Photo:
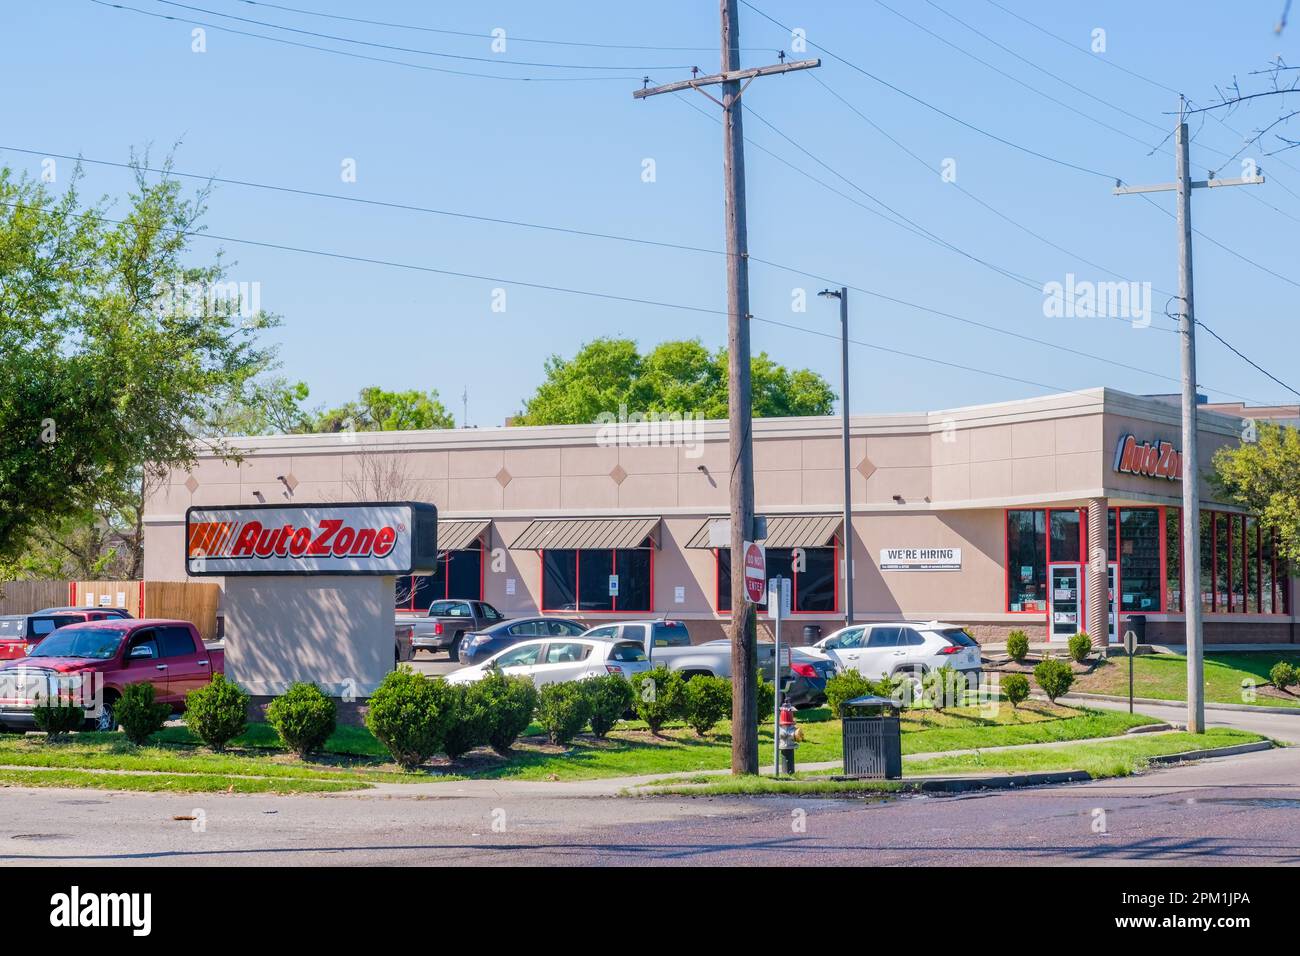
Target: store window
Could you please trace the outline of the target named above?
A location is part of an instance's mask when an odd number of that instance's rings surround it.
[[[1268,614],[1289,613],[1288,572],[1283,559],[1278,555],[1276,536],[1272,529],[1266,527],[1254,516],[1204,510],[1201,515],[1201,602],[1204,613]]]
[[[1008,607],[1011,612],[1046,612],[1048,554],[1047,549],[1046,514],[1045,510],[1009,510],[1007,514],[1007,561]]]
[[[590,612],[647,612],[652,610],[653,548],[631,549],[565,549],[542,551],[542,609],[546,611]],[[617,575],[617,595],[610,595],[611,575]]]
[[[1170,611],[1179,611],[1183,610],[1182,599],[1182,589],[1180,572],[1182,547],[1181,524],[1181,510],[1176,508],[1166,508],[1165,513],[1165,563],[1166,609]]]
[[[447,551],[439,558],[435,572],[430,574],[398,576],[396,580],[395,606],[397,610],[425,612],[433,601],[445,599],[483,600],[483,545],[475,548]]]
[[[1119,509],[1119,555],[1120,610],[1124,611],[1145,612],[1158,612],[1161,607],[1161,593],[1163,586],[1161,575],[1161,547],[1159,513],[1158,508]]]
[[[792,593],[791,608],[793,613],[835,613],[839,609],[837,580],[838,572],[838,547],[812,547],[808,548],[766,548],[766,564],[768,577],[786,576],[792,579]],[[731,611],[731,562],[729,549],[718,549],[716,553],[717,585],[716,608],[721,614]]]

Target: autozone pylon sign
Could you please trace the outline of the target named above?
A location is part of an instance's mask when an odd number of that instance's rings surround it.
[[[197,576],[266,575],[395,575],[434,570],[436,559],[436,508],[432,505],[407,502],[384,503],[234,506],[230,507],[192,507],[187,510],[185,541],[187,574]]]

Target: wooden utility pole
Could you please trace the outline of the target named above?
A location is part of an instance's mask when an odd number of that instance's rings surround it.
[[[1200,508],[1197,412],[1197,379],[1192,251],[1191,198],[1193,189],[1264,183],[1264,177],[1258,173],[1248,178],[1192,181],[1190,177],[1188,128],[1185,119],[1185,101],[1180,95],[1175,147],[1177,182],[1145,186],[1115,186],[1115,194],[1173,191],[1177,193],[1177,223],[1180,257],[1179,324],[1182,372],[1182,524],[1183,536],[1181,592],[1184,606],[1187,667],[1188,730],[1193,733],[1204,733],[1203,627],[1200,600]]]
[[[635,99],[695,88],[724,109],[723,150],[727,260],[729,387],[728,403],[730,460],[731,649],[733,694],[732,734],[732,773],[755,774],[759,771],[758,747],[756,613],[746,594],[742,543],[753,540],[754,494],[753,472],[751,375],[743,129],[740,99],[747,86],[757,77],[820,66],[820,60],[806,60],[741,70],[737,0],[720,0],[721,26],[721,73],[634,91]],[[722,99],[712,96],[703,87],[721,85]]]

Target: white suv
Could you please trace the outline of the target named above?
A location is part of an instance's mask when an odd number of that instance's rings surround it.
[[[898,622],[848,626],[833,633],[811,647],[836,663],[837,669],[852,669],[872,680],[885,676],[908,678],[918,685],[927,673],[947,665],[966,676],[968,683],[979,681],[981,674],[981,657],[978,645],[960,626],[931,622]]]

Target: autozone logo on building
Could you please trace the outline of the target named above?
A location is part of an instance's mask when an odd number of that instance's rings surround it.
[[[340,505],[193,507],[187,511],[185,549],[187,573],[194,575],[336,574],[406,574],[424,568],[436,560],[436,510],[430,505],[406,502]]]
[[[271,557],[384,557],[391,553],[397,538],[397,529],[388,525],[380,527],[357,527],[337,518],[322,518],[315,526],[287,523],[277,527],[268,527],[256,519],[242,524],[228,521],[205,522],[190,526],[191,536],[188,551],[190,557],[266,558]]]
[[[1131,474],[1174,481],[1182,479],[1183,457],[1171,442],[1165,441],[1139,443],[1131,433],[1121,436],[1117,446],[1114,461],[1114,470],[1119,473]]]

